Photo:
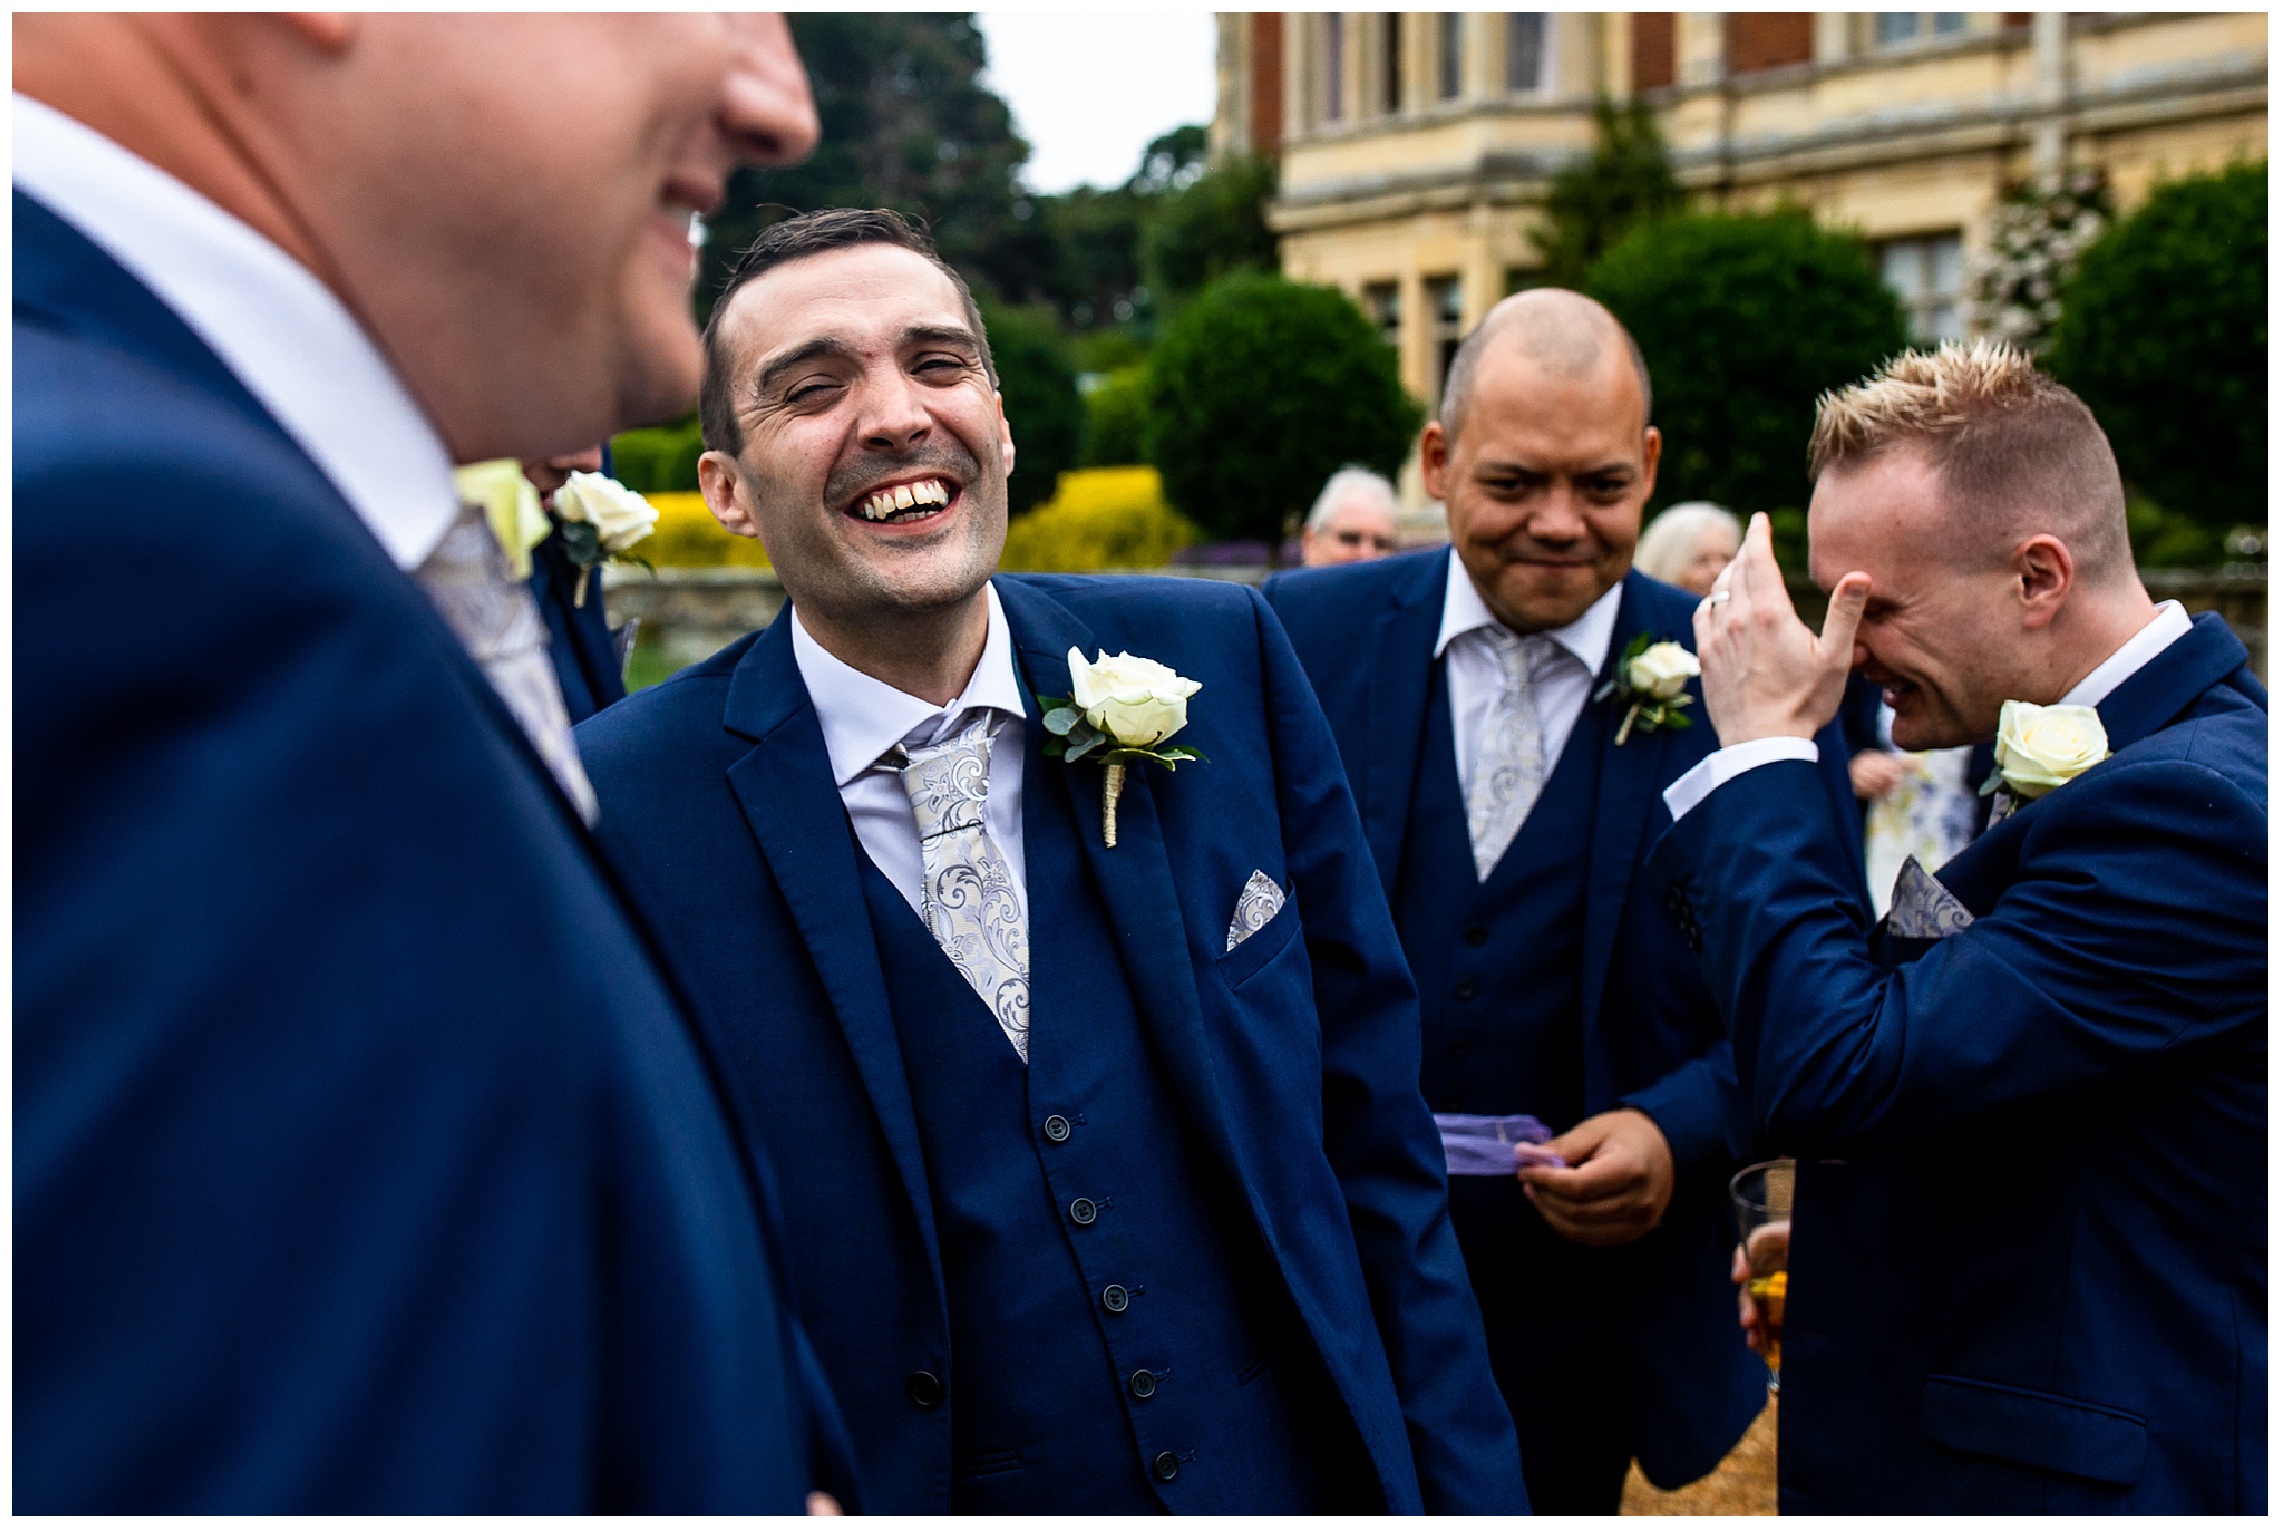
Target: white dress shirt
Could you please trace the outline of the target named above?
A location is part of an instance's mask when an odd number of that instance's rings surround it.
[[[1442,621],[1434,650],[1436,658],[1446,654],[1446,672],[1461,799],[1469,799],[1485,721],[1504,682],[1503,664],[1492,641],[1469,635],[1499,625],[1452,547],[1449,562]],[[1618,582],[1569,625],[1542,632],[1573,660],[1551,663],[1539,674],[1533,699],[1544,730],[1544,760],[1554,769],[1608,655],[1623,590]]]
[[[894,746],[927,747],[955,733],[973,708],[994,709],[1001,718],[992,736],[985,829],[1006,860],[1025,919],[1028,915],[1022,821],[1026,709],[1014,661],[1011,632],[994,586],[987,588],[988,633],[981,658],[963,693],[947,706],[936,706],[857,670],[826,651],[800,623],[796,604],[791,611],[794,660],[818,715],[835,783],[862,847],[885,877],[916,911],[922,910],[924,871],[916,819],[899,771],[878,761]]]
[[[274,243],[184,183],[93,130],[31,98],[16,93],[12,103],[14,185],[86,236],[150,289],[202,339],[323,471],[399,567],[413,570],[431,552],[458,514],[449,453],[440,437],[362,327],[330,289]]]
[[[1724,748],[1708,756],[1664,790],[1664,798],[1675,822],[1721,785],[1754,767],[1782,760],[1818,761],[1817,745],[1810,739],[1779,737],[1754,740]],[[2191,621],[2179,601],[2162,601],[2151,620],[2064,696],[2059,704],[2095,707],[2130,677],[2191,629]]]

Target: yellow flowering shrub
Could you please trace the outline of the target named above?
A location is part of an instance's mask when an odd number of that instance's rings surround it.
[[[652,534],[631,550],[657,568],[753,567],[770,567],[766,552],[757,540],[736,536],[723,529],[704,504],[701,492],[655,492],[644,495],[660,516]]]
[[[1108,569],[1151,569],[1164,567],[1174,552],[1200,539],[1199,529],[1165,502],[1159,476],[1155,468],[1126,466],[1083,469],[1062,474],[1054,497],[1011,524],[1001,566],[1008,571],[1087,572]]]

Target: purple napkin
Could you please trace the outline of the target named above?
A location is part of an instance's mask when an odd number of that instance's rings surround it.
[[[1533,1115],[1491,1116],[1437,1113],[1434,1118],[1441,1135],[1450,1176],[1509,1176],[1522,1165],[1565,1167],[1567,1163],[1556,1154],[1542,1148],[1554,1133]]]

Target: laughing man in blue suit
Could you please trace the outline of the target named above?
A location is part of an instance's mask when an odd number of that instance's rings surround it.
[[[1424,1093],[1441,1114],[1532,1114],[1549,1125],[1572,1168],[1455,1178],[1451,1206],[1521,1444],[1531,1498],[1541,1512],[1615,1512],[1632,1457],[1659,1486],[1678,1486],[1711,1470],[1764,1405],[1765,1374],[1733,1330],[1724,1185],[1744,1151],[1730,1058],[1694,958],[1641,872],[1646,851],[1668,821],[1658,793],[1716,745],[1690,685],[1692,727],[1626,723],[1627,697],[1595,698],[1637,640],[1689,642],[1693,598],[1628,569],[1659,457],[1644,365],[1614,317],[1575,293],[1539,290],[1500,303],[1458,352],[1441,414],[1420,441],[1428,489],[1447,503],[1454,547],[1359,566],[1288,574],[1267,587],[1330,718],[1424,1004]],[[1529,796],[1499,818],[1482,794],[1500,738],[1526,742]],[[1501,691],[1502,653],[1529,661],[1525,688]],[[1526,703],[1500,712],[1500,692]]]
[[[32,1513],[799,1511],[808,1475],[796,1338],[767,1236],[764,1165],[745,1148],[655,926],[587,827],[590,801],[534,619],[487,529],[454,501],[452,455],[540,455],[687,406],[700,356],[686,313],[687,252],[663,212],[716,195],[738,157],[797,158],[816,132],[804,80],[781,18],[71,15],[17,18],[13,118],[15,729],[12,1506]]]
[[[1693,921],[1755,1123],[1799,1164],[1789,1259],[1780,1473],[1785,1512],[2262,1512],[2266,1511],[2267,696],[2221,619],[2151,602],[2133,567],[2115,458],[2089,410],[2015,351],[1986,343],[1897,359],[1870,381],[1824,401],[1813,441],[1812,571],[1834,597],[1818,640],[1790,611],[1761,519],[1697,617],[1708,706],[1726,747],[1668,793],[1679,819],[1651,863]],[[1869,930],[1838,891],[1845,828],[1818,809],[1811,737],[1835,711],[1854,662],[1887,693],[1897,745],[1916,750],[1996,740],[2001,791],[1989,830],[1932,876],[1906,864],[1887,919]]]
[[[1417,1089],[1416,1001],[1326,727],[1278,624],[1253,592],[1208,583],[991,577],[1003,542],[1012,448],[972,299],[923,237],[892,213],[829,212],[777,224],[749,252],[714,313],[704,413],[703,490],[725,526],[763,537],[792,601],[775,624],[580,729],[608,826],[660,893],[693,953],[745,1118],[782,1169],[797,1303],[846,1412],[871,1508],[905,1512],[1515,1511],[1527,1500],[1449,1218],[1437,1136]],[[1039,698],[1073,694],[1072,655],[1154,659],[1199,683],[1177,737],[1209,762],[1132,765],[1107,843],[1101,764],[1049,756]]]

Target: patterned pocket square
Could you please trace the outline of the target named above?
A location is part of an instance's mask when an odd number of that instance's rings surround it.
[[[1278,884],[1261,871],[1254,871],[1240,894],[1228,932],[1225,949],[1230,951],[1260,930],[1278,914],[1286,900],[1285,894]]]
[[[1889,933],[1905,938],[1939,940],[1963,931],[1975,921],[1968,909],[1937,879],[1926,871],[1914,856],[1907,857],[1895,881],[1894,894],[1886,925]]]

